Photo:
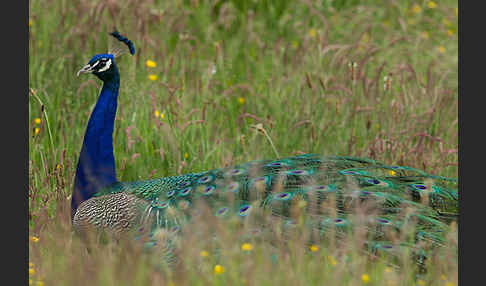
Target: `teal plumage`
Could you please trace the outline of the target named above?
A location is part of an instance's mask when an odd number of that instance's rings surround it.
[[[197,203],[205,203],[217,218],[224,219],[235,217],[242,220],[250,219],[255,208],[268,211],[273,217],[278,218],[290,226],[296,222],[291,213],[293,208],[305,201],[306,224],[323,238],[332,227],[337,228],[337,235],[344,236],[352,228],[356,204],[367,204],[371,208],[368,212],[370,239],[367,244],[371,251],[387,251],[396,246],[387,239],[382,229],[389,228],[399,233],[402,225],[414,219],[418,227],[415,234],[416,240],[428,241],[434,247],[443,244],[443,234],[448,228],[446,221],[457,212],[458,195],[455,186],[456,180],[430,175],[413,168],[384,165],[372,160],[347,157],[322,157],[313,153],[271,161],[255,161],[222,169],[216,169],[204,172],[135,182],[118,182],[102,190],[94,197],[81,205],[75,218],[75,227],[85,224],[95,224],[116,233],[142,228],[146,229],[150,235],[160,229],[177,230],[191,219]],[[81,217],[92,219],[88,223],[79,217],[86,213],[91,213]],[[256,226],[264,230],[264,225],[256,222]],[[405,209],[411,213],[405,214]]]
[[[294,213],[303,214],[304,226],[313,233],[311,240],[322,240],[331,234],[343,237],[352,233],[355,225],[365,225],[368,233],[365,245],[370,252],[393,252],[401,248],[414,249],[421,261],[426,255],[426,251],[442,245],[449,227],[447,223],[456,218],[458,209],[457,180],[431,175],[414,168],[384,165],[371,159],[307,154],[273,160],[254,161],[224,168],[195,173],[136,182],[119,182],[111,178],[115,178],[114,162],[110,161],[108,171],[101,177],[103,184],[97,184],[97,174],[93,171],[107,163],[97,157],[97,144],[112,146],[108,140],[112,130],[88,126],[83,147],[87,150],[78,167],[79,183],[75,184],[73,195],[73,226],[77,233],[84,234],[88,228],[102,229],[117,236],[127,233],[134,233],[136,238],[147,237],[144,241],[149,246],[160,242],[160,232],[169,232],[177,237],[178,230],[202,212],[199,205],[205,205],[214,217],[220,219],[235,219],[244,222],[251,221],[256,233],[272,232],[266,226],[268,216],[281,221],[283,234],[299,223]],[[94,57],[81,72],[93,72],[108,86],[119,85],[119,76],[112,55],[101,54]],[[416,224],[413,243],[403,241],[398,244],[390,237],[390,233],[400,233],[409,222]],[[114,117],[113,104],[108,107],[100,107],[96,114],[104,119],[110,118],[107,126],[112,126]],[[129,45],[130,52],[134,51],[132,42],[117,33],[117,39]],[[165,239],[165,255],[170,254],[173,240]],[[101,97],[114,96],[116,110],[117,88],[112,95],[106,92]],[[95,132],[103,132],[105,143],[97,141],[100,136]],[[108,158],[113,155],[112,150],[102,149]],[[103,108],[109,109],[110,117],[103,116]],[[365,220],[358,214],[359,210],[364,213]],[[92,125],[99,124],[95,119]]]

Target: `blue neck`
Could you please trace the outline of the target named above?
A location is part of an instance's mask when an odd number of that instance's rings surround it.
[[[92,197],[101,189],[117,181],[116,176],[115,163],[113,151],[113,135],[114,123],[117,106],[117,100],[120,80],[117,72],[110,80],[105,80],[98,100],[89,120],[84,139],[77,166],[71,204],[71,217],[73,218],[78,206],[84,201]]]

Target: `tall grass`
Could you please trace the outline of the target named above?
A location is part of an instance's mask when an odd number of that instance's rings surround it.
[[[177,285],[211,284],[232,285],[276,284],[309,285],[325,282],[338,285],[357,285],[363,273],[368,273],[371,284],[410,285],[416,283],[414,275],[400,271],[385,271],[385,265],[370,263],[355,251],[352,259],[330,264],[328,248],[322,247],[318,253],[309,255],[303,250],[280,254],[277,265],[266,260],[273,252],[256,243],[251,255],[242,253],[234,238],[229,235],[225,264],[226,272],[220,275],[213,274],[214,255],[202,260],[198,253],[204,246],[189,243],[181,269],[163,271],[151,266],[151,257],[127,243],[123,249],[109,245],[100,246],[89,255],[70,232],[69,204],[76,163],[88,118],[97,98],[101,84],[94,76],[76,77],[75,73],[95,54],[108,51],[108,33],[115,27],[133,41],[137,50],[135,57],[125,56],[116,61],[122,77],[114,138],[118,180],[127,181],[172,175],[221,167],[245,161],[304,153],[334,154],[368,157],[390,164],[406,165],[444,176],[457,177],[457,103],[458,91],[457,68],[457,18],[455,1],[439,1],[434,8],[429,8],[429,1],[269,1],[75,1],[55,0],[49,1],[30,1],[29,68],[31,138],[29,144],[29,221],[31,236],[39,237],[40,241],[30,243],[30,255],[36,270],[33,277],[55,285],[86,285],[87,281],[101,285],[168,285],[171,280]],[[427,285],[441,285],[457,279],[457,260],[439,261],[437,268],[427,273]],[[258,124],[264,128],[274,145],[253,127]],[[157,63],[155,68],[145,66],[148,59]],[[155,81],[147,79],[150,74],[158,75]]]

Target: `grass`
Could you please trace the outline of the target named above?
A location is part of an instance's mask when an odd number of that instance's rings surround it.
[[[102,84],[92,76],[76,77],[75,73],[95,54],[108,51],[108,33],[115,26],[135,43],[136,56],[125,55],[116,61],[122,77],[114,138],[118,180],[127,181],[160,177],[221,167],[252,160],[304,153],[366,157],[390,164],[405,165],[443,176],[457,177],[458,169],[458,80],[457,1],[440,1],[431,9],[429,1],[364,1],[285,1],[122,1],[112,2],[55,0],[51,1],[30,1],[29,36],[29,120],[32,132],[29,141],[29,234],[40,239],[30,243],[30,259],[34,264],[33,284],[40,280],[46,284],[65,285],[136,285],[218,285],[315,285],[325,281],[337,285],[360,285],[363,273],[369,275],[368,285],[420,285],[412,271],[387,270],[384,264],[370,262],[350,246],[347,261],[344,254],[336,255],[336,265],[328,258],[337,252],[326,245],[310,255],[296,244],[287,254],[280,250],[271,251],[256,242],[251,254],[242,252],[236,238],[228,234],[227,251],[219,261],[212,253],[204,260],[198,254],[206,246],[197,244],[181,254],[185,259],[181,270],[151,267],[153,258],[128,243],[121,249],[108,243],[89,256],[70,231],[69,206],[75,167],[88,119]],[[457,262],[456,258],[438,262],[424,278],[424,285],[457,285]],[[213,274],[215,263],[224,263],[225,273]],[[266,259],[276,252],[282,258],[276,265]],[[146,60],[155,61],[156,67],[147,67]]]

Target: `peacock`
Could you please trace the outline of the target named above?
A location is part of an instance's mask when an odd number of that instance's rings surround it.
[[[391,253],[404,247],[413,250],[419,263],[424,263],[428,251],[444,244],[445,234],[449,229],[449,223],[456,220],[458,209],[457,180],[429,174],[416,168],[386,165],[371,159],[345,156],[323,156],[316,154],[305,154],[271,160],[262,160],[243,163],[230,167],[142,181],[122,182],[117,181],[113,147],[113,132],[120,82],[120,75],[114,59],[125,53],[135,54],[135,48],[132,42],[115,31],[110,34],[115,45],[109,53],[96,55],[76,74],[92,73],[103,82],[101,92],[88,123],[77,165],[71,203],[71,217],[74,230],[81,235],[89,229],[101,230],[117,235],[133,232],[139,236],[141,232],[149,237],[147,244],[157,244],[156,234],[163,230],[175,233],[201,211],[196,206],[203,203],[215,219],[235,219],[240,222],[251,221],[263,231],[268,217],[281,221],[284,231],[295,227],[298,223],[294,214],[296,209],[302,210],[305,216],[304,226],[313,233],[312,240],[324,239],[330,235],[343,237],[352,233],[354,224],[365,224],[368,233],[364,248],[371,253]],[[393,242],[390,233],[398,234],[412,220],[416,226],[413,243]],[[358,206],[366,206],[364,220],[356,214]]]

